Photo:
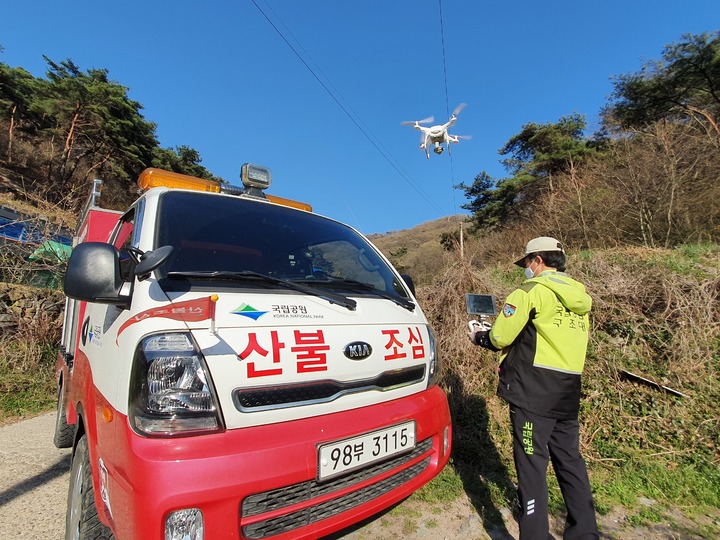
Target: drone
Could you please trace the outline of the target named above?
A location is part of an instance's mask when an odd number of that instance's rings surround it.
[[[401,125],[409,125],[421,131],[420,149],[425,151],[427,159],[430,159],[430,145],[434,145],[433,152],[439,155],[444,151],[443,145],[444,143],[450,155],[450,143],[458,143],[460,139],[470,139],[472,136],[456,135],[448,134],[448,129],[456,122],[458,114],[465,108],[466,104],[462,102],[453,112],[447,123],[426,127],[421,124],[429,124],[435,120],[433,116],[421,120],[401,122]]]

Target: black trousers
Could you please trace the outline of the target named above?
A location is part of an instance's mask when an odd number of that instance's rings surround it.
[[[567,516],[563,539],[586,540],[599,538],[591,489],[585,463],[579,451],[579,420],[560,420],[539,416],[528,411],[511,405],[510,410],[513,433],[513,452],[518,481],[518,493],[521,510],[519,521],[520,540],[547,540],[553,538],[549,533],[547,469],[550,459],[567,508]]]

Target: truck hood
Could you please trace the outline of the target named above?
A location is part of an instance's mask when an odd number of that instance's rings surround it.
[[[355,296],[356,308],[351,310],[316,297],[294,294],[263,294],[231,292],[214,295],[186,294],[177,296],[167,308],[183,314],[183,322],[191,332],[203,354],[228,428],[263,424],[334,412],[394,399],[423,390],[427,387],[429,359],[435,354],[433,338],[424,315],[418,307],[410,311],[386,299]]]

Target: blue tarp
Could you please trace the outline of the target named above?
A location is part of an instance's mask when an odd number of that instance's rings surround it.
[[[47,238],[44,234],[42,229],[30,221],[25,221],[0,215],[0,238],[23,243],[36,244],[42,244]],[[72,241],[71,237],[63,234],[53,234],[48,238],[63,245],[72,246]]]

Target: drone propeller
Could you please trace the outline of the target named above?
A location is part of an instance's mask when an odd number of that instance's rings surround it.
[[[472,137],[471,135],[453,135],[451,136],[457,139],[469,140],[473,138]]]
[[[466,103],[460,103],[453,112],[453,116],[457,116],[467,105]]]
[[[451,143],[459,143],[460,140],[468,140],[472,138],[472,136],[468,135],[456,135],[448,134],[448,141]],[[448,152],[449,150],[450,145],[448,143]]]
[[[430,116],[430,117],[421,120],[413,121],[405,121],[401,122],[401,125],[409,125],[422,124],[429,123],[434,121],[434,116]]]

